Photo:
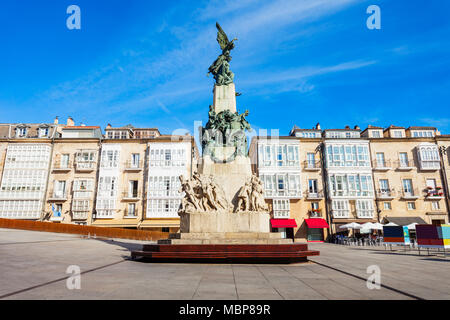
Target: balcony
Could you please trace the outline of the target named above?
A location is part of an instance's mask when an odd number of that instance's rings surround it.
[[[72,219],[75,220],[86,220],[88,218],[88,214],[89,210],[81,211],[76,210],[72,210]]]
[[[76,171],[81,172],[91,172],[95,170],[96,166],[96,162],[94,161],[77,161],[75,167]]]
[[[357,210],[357,218],[364,219],[373,218],[374,216],[374,210],[372,209],[369,209],[365,210]]]
[[[396,169],[400,171],[410,171],[414,169],[415,168],[414,161],[412,160],[399,160],[401,161],[396,161]]]
[[[99,219],[112,219],[115,217],[116,209],[97,209],[96,212],[96,218]]]
[[[320,171],[321,169],[321,162],[319,161],[311,162],[313,161],[304,161],[303,163],[303,167],[305,171]]]
[[[324,198],[324,192],[322,191],[310,192],[308,189],[306,192],[306,199],[309,200],[320,200]]]
[[[133,161],[129,160],[131,161],[127,161],[124,166],[124,171],[133,172],[138,172],[143,170],[143,161],[139,161],[137,162]]]
[[[136,202],[140,200],[140,196],[139,198],[138,193],[134,193],[127,191],[122,193],[122,200],[125,201],[132,202]]]
[[[440,161],[436,160],[431,161],[421,160],[420,163],[420,169],[423,171],[435,171],[440,170]]]
[[[434,189],[429,187],[424,191],[426,192],[425,199],[426,200],[437,200],[444,199],[444,195],[443,191],[441,187],[437,187]]]
[[[273,214],[273,218],[276,219],[289,219],[290,217],[290,211],[288,210],[274,210]]]
[[[344,210],[339,210],[335,209],[333,210],[332,211],[333,217],[336,218],[349,218],[349,210],[343,209]]]
[[[395,198],[395,193],[394,189],[378,189],[377,192],[377,199],[387,200],[391,200]]]
[[[419,198],[419,193],[417,189],[414,189],[406,191],[404,189],[402,192],[402,198],[406,200],[415,200]]]
[[[127,219],[134,219],[138,218],[138,211],[136,208],[136,211],[135,209],[133,213],[132,211],[130,212],[129,210],[125,210],[124,214],[124,218]]]
[[[309,218],[322,218],[322,210],[320,209],[315,209],[308,211]]]
[[[72,163],[70,162],[66,163],[62,163],[58,161],[59,162],[55,162],[52,169],[53,172],[67,172],[71,171],[72,167]]]
[[[372,167],[374,171],[387,171],[392,169],[392,165],[390,160],[381,161],[375,160],[373,161],[372,162]]]
[[[65,191],[52,191],[50,196],[48,199],[49,202],[63,202],[67,201],[67,192]]]

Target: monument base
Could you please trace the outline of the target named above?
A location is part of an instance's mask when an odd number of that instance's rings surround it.
[[[307,256],[319,256],[319,251],[308,250],[307,244],[296,244],[260,245],[256,244],[248,245],[239,244],[235,245],[209,245],[205,244],[195,245],[188,245],[184,244],[178,245],[173,244],[167,245],[161,245],[144,245],[142,251],[132,251],[132,259],[141,258],[145,261],[154,262],[164,262],[182,263],[186,262],[209,263],[215,262],[222,263],[286,263],[307,262]]]

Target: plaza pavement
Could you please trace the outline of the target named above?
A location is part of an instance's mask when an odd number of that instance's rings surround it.
[[[320,256],[311,258],[311,262],[291,265],[187,264],[153,264],[129,260],[131,250],[140,249],[143,242],[127,240],[117,240],[85,239],[75,235],[56,234],[4,229],[0,229],[0,299],[201,299],[209,300],[238,299],[272,300],[277,299],[450,299],[450,279],[449,275],[450,257],[419,255],[415,252],[399,250],[392,252],[380,248],[352,247],[330,244],[310,244],[310,248],[322,251]],[[366,285],[366,268],[371,265],[380,266],[382,286],[380,290],[369,290]],[[81,269],[81,290],[70,290],[66,288],[67,268],[71,265],[78,265]]]

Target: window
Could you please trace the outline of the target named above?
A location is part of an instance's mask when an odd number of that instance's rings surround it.
[[[290,216],[290,201],[287,199],[274,199],[273,202],[273,210],[274,218],[289,218]]]
[[[386,166],[385,157],[384,153],[380,152],[381,153],[376,153],[376,166],[379,167],[384,168]]]
[[[113,176],[103,176],[99,178],[98,195],[98,197],[115,197],[117,193],[117,189],[116,191],[117,185],[117,177]]]
[[[381,138],[381,136],[380,131],[377,130],[375,131],[376,130],[372,131],[372,137],[375,138]]]
[[[58,199],[65,198],[66,185],[66,181],[56,181],[55,180],[54,185],[53,197]]]
[[[135,217],[136,215],[136,204],[132,203],[130,204],[128,204],[127,216],[130,217]]]
[[[309,179],[308,182],[308,190],[309,194],[317,194],[318,192],[318,183],[317,179]]]
[[[436,145],[423,145],[418,147],[418,151],[419,155],[421,169],[440,169],[440,159],[438,149]]]
[[[44,128],[39,128],[39,137],[47,137],[49,133],[49,128],[47,127],[42,127]]]
[[[333,196],[373,196],[373,186],[372,179],[371,175],[365,174],[330,174],[329,176],[330,194]]]
[[[431,203],[431,207],[433,211],[435,211],[440,210],[440,206],[439,201],[432,201]]]
[[[357,214],[358,218],[372,218],[374,214],[373,200],[358,200],[360,199],[356,200],[356,206]]]
[[[408,154],[405,152],[401,152],[399,153],[400,167],[409,167]]]
[[[137,198],[138,196],[138,181],[129,181],[129,184],[128,197],[133,198]]]
[[[27,134],[27,128],[25,127],[18,127],[16,132],[16,136],[19,137],[25,137]]]
[[[181,201],[180,199],[150,199],[148,200],[146,216],[147,218],[164,217],[171,217],[178,218],[178,214],[177,212],[180,205]]]
[[[308,168],[316,168],[315,153],[307,153],[307,164]]]
[[[103,150],[102,153],[101,164],[102,168],[117,168],[118,166],[119,155],[119,151],[117,150]]]
[[[407,209],[410,210],[415,210],[416,208],[415,202],[407,202]]]
[[[70,155],[68,154],[63,154],[61,157],[61,162],[60,164],[61,168],[68,168],[69,166],[69,161]]]
[[[394,130],[393,133],[393,137],[396,138],[402,138],[403,136],[403,134],[401,130]]]
[[[332,200],[332,210],[334,218],[348,218],[349,214],[349,204],[348,200]]]
[[[332,145],[328,145],[326,149],[327,167],[353,167],[357,166],[364,167],[370,167],[368,145]]]
[[[389,202],[384,202],[383,205],[384,210],[391,210],[391,203]]]
[[[263,183],[264,187],[264,191],[265,197],[279,196],[296,197],[300,197],[301,195],[300,175],[296,174],[278,173],[280,174],[263,174],[259,177]]]
[[[180,182],[177,176],[150,176],[149,178],[148,193],[150,198],[157,197],[181,197],[181,194],[179,193],[179,189],[181,186]]]
[[[186,154],[185,149],[162,149],[156,148],[150,150],[150,166],[155,167],[182,167],[186,166],[187,162]]]
[[[140,164],[140,154],[132,154],[131,163],[132,168],[139,168]]]
[[[410,179],[403,179],[403,191],[405,195],[414,195],[413,187],[412,186],[412,180]]]

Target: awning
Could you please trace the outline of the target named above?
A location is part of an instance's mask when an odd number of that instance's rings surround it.
[[[295,219],[271,219],[271,224],[273,228],[293,228],[297,227],[297,223],[296,223]]]
[[[399,226],[405,226],[409,225],[413,223],[422,224],[428,224],[420,217],[416,217],[385,217],[384,220],[385,222],[394,223],[398,225]]]
[[[327,222],[323,219],[319,218],[313,218],[309,219],[305,219],[306,225],[307,223],[308,228],[329,228],[329,226]]]

